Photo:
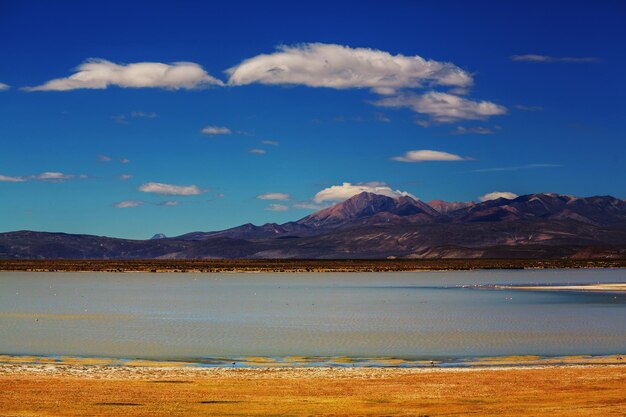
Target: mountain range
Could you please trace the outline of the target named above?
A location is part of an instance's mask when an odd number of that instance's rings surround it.
[[[248,224],[220,231],[188,233],[177,237],[167,237],[160,233],[147,240],[134,240],[88,235],[26,231],[0,233],[0,259],[151,259],[232,258],[298,258],[303,259],[326,258],[522,258],[575,258],[626,257],[626,201],[609,196],[579,197],[550,193],[529,194],[512,199],[501,198],[482,202],[447,202],[439,200],[424,202],[408,196],[392,197],[364,192],[337,204],[314,213],[299,220],[282,224],[270,223],[259,226]]]

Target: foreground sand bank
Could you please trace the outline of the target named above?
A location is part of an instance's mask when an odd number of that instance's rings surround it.
[[[580,416],[614,416],[626,414],[626,401],[623,394],[626,386],[626,365],[609,365],[508,367],[451,369],[429,368],[273,368],[255,369],[132,367],[113,367],[74,365],[44,365],[2,364],[0,371],[0,416],[98,416],[123,415],[128,416],[251,415],[468,415],[503,416],[539,415]]]

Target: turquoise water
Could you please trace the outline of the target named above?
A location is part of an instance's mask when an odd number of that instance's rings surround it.
[[[509,284],[544,284],[626,282],[626,270],[600,270],[477,271],[418,273],[185,274],[117,273],[0,273],[0,354],[66,355],[158,359],[186,359],[231,358],[251,356],[391,357],[409,359],[434,359],[516,355],[556,355],[625,353],[626,349],[626,294],[475,289],[476,285]]]

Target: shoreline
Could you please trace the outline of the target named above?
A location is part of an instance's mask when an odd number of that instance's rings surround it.
[[[143,416],[236,415],[286,415],[299,416],[322,415],[405,415],[425,416],[474,414],[484,416],[596,416],[623,415],[626,404],[622,390],[626,383],[626,365],[564,365],[517,367],[465,368],[274,368],[254,369],[155,367],[119,367],[45,364],[37,365],[0,364],[0,408],[3,416],[114,416],[123,414],[127,417]]]
[[[535,285],[531,286],[527,285],[522,285],[518,286],[512,285],[496,285],[491,288],[498,289],[530,291],[564,291],[587,292],[600,292],[621,293],[626,292],[626,283],[600,283],[596,284],[588,284],[566,285]]]
[[[616,353],[605,355],[588,355],[584,354],[555,356],[527,355],[517,355],[451,358],[443,360],[439,359],[405,359],[394,357],[355,357],[339,356],[335,357],[297,356],[276,357],[256,356],[174,359],[154,359],[59,355],[5,354],[0,354],[0,367],[9,367],[14,366],[40,368],[67,368],[78,367],[95,370],[102,369],[127,369],[130,373],[134,369],[160,369],[201,370],[221,369],[225,370],[314,369],[394,369],[415,370],[452,369],[496,369],[501,367],[514,368],[547,367],[614,366],[626,365],[625,354]]]
[[[0,272],[102,272],[125,273],[133,272],[156,273],[311,273],[368,272],[439,272],[485,270],[527,270],[550,269],[591,269],[626,268],[626,258],[622,259],[405,259],[371,260],[356,259],[336,260],[229,259],[165,260],[160,259],[148,260],[18,260],[0,259]]]

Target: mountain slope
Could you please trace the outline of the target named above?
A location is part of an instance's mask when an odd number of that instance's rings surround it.
[[[477,203],[426,204],[410,197],[393,198],[369,193],[362,193],[343,202],[300,219],[280,225],[273,223],[257,226],[249,224],[217,232],[195,232],[172,238],[161,236],[155,239],[133,240],[97,236],[25,231],[0,233],[0,258],[67,259],[120,259],[251,258],[375,258],[398,257],[422,258],[521,257],[626,257],[626,205],[624,201],[608,196],[582,198],[553,194],[531,194],[510,200],[501,199]]]

